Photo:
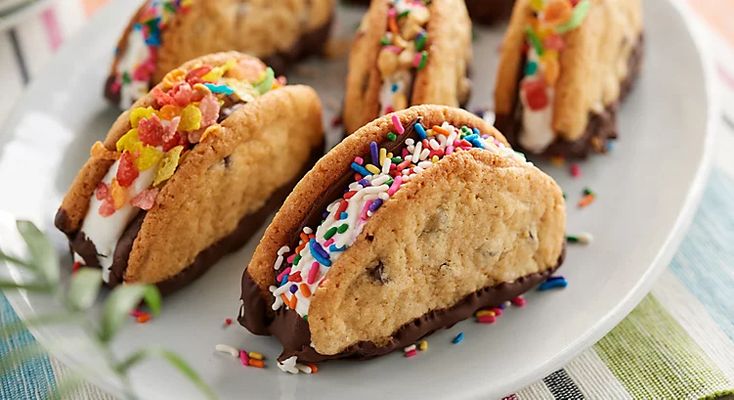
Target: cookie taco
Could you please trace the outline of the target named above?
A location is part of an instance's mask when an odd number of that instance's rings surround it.
[[[641,68],[643,28],[641,4],[640,0],[517,0],[502,47],[495,93],[496,125],[514,146],[528,153],[575,158],[608,151],[609,140],[617,137],[616,116],[619,104],[630,90]]]
[[[127,282],[155,283],[167,293],[199,277],[220,257],[244,244],[282,200],[313,159],[321,154],[323,138],[320,101],[313,89],[303,86],[286,86],[283,78],[275,78],[273,71],[256,58],[234,52],[208,55],[188,62],[168,73],[163,80],[116,120],[104,141],[93,144],[90,157],[74,180],[56,215],[56,226],[67,235],[76,264],[102,268],[104,281],[112,286]]]
[[[320,53],[328,37],[334,12],[335,0],[280,0],[276,1],[250,0],[241,1],[229,0],[206,1],[202,0],[146,0],[133,16],[118,42],[109,76],[105,86],[105,96],[122,108],[127,108],[136,100],[141,97],[169,71],[188,60],[218,51],[235,50],[251,54],[262,59],[279,73],[283,73],[290,64],[308,55]]]
[[[470,112],[444,106],[416,106],[384,116],[362,127],[320,159],[296,186],[270,224],[243,275],[240,323],[255,334],[273,334],[285,347],[279,359],[282,370],[296,372],[295,362],[314,362],[343,357],[370,358],[410,345],[420,338],[471,316],[479,308],[502,304],[541,283],[561,264],[564,252],[565,209],[562,193],[556,182],[511,149],[500,133]]]
[[[457,106],[467,103],[470,93],[470,83],[467,75],[472,56],[471,43],[471,25],[464,2],[460,0],[383,0],[372,2],[360,25],[350,54],[343,116],[346,133],[351,133],[378,116],[419,104],[441,104],[451,106]]]

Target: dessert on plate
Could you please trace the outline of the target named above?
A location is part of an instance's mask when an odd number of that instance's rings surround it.
[[[261,58],[278,73],[284,73],[286,68],[295,61],[308,55],[320,53],[327,39],[334,13],[335,0],[221,0],[215,1],[193,0],[146,0],[131,19],[117,44],[115,55],[105,87],[105,96],[114,103],[125,109],[142,96],[169,71],[186,61],[213,52],[236,50]]]
[[[470,317],[478,308],[496,306],[519,295],[545,280],[562,263],[564,251],[565,208],[562,193],[556,182],[510,148],[504,137],[484,120],[462,109],[424,104],[383,116],[359,129],[321,158],[296,186],[267,229],[243,275],[239,322],[255,334],[276,336],[285,348],[279,358],[281,368],[292,373],[295,362],[315,362],[344,357],[367,358],[381,355],[410,344],[436,330]]]
[[[419,104],[441,104],[451,106],[458,106],[466,103],[470,94],[470,82],[467,75],[472,56],[471,43],[471,25],[463,0],[383,0],[372,2],[360,25],[350,54],[343,116],[346,133],[350,134],[378,116]]]
[[[465,0],[470,17],[476,22],[483,24],[493,24],[508,18],[511,12],[512,6],[515,0]],[[351,3],[366,5],[370,4],[370,0],[348,0]],[[385,0],[376,0],[380,2]]]
[[[502,45],[495,95],[496,127],[505,134],[512,145],[527,153],[576,158],[607,151],[609,140],[617,137],[616,116],[619,104],[630,90],[641,68],[643,35],[641,0],[518,0]]]
[[[286,86],[283,78],[275,78],[273,70],[254,57],[235,52],[225,52],[205,56],[189,61],[165,75],[161,82],[116,120],[104,140],[93,145],[91,155],[71,185],[56,215],[55,225],[67,235],[75,261],[79,264],[102,269],[104,282],[110,286],[131,282],[154,283],[166,294],[200,276],[223,255],[238,248],[261,226],[275,206],[279,206],[297,180],[322,152],[323,135],[320,100],[313,89],[303,86]]]

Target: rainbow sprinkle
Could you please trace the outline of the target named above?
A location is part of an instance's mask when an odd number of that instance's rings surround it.
[[[419,71],[426,67],[429,57],[429,53],[426,49],[429,43],[427,25],[430,18],[430,12],[428,8],[429,0],[388,0],[387,31],[380,41],[381,48],[377,62],[382,79],[382,87],[380,93],[380,116],[406,108],[409,104],[409,91],[415,76],[414,71]]]
[[[452,340],[452,344],[457,344],[461,343],[464,339],[465,335],[464,336],[464,332],[461,332],[455,336]]]
[[[574,235],[567,235],[565,240],[569,243],[587,245],[593,242],[593,236],[589,233],[585,232]]]
[[[543,283],[538,287],[538,291],[544,291],[557,288],[563,288],[567,287],[568,283],[566,279],[562,276],[551,276]]]

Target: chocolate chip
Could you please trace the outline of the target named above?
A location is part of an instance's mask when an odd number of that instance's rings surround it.
[[[385,284],[390,280],[384,270],[384,264],[380,261],[378,261],[377,265],[371,268],[367,268],[367,272],[370,277],[380,284]]]
[[[232,162],[231,157],[232,156],[225,156],[224,159],[223,158],[225,168],[229,168],[230,167]]]

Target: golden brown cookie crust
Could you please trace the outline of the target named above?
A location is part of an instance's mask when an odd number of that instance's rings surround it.
[[[368,341],[380,346],[387,345],[398,328],[434,310],[449,308],[473,292],[556,267],[564,244],[565,219],[564,204],[561,191],[552,179],[528,164],[500,157],[483,150],[475,149],[446,156],[435,166],[417,175],[373,216],[355,242],[330,268],[329,273],[312,296],[308,317],[312,346],[319,354],[334,355],[361,341]],[[370,272],[379,262],[382,266],[383,283],[375,279]]]
[[[471,23],[463,0],[433,0],[429,7],[431,15],[427,28],[429,40],[429,57],[425,68],[417,72],[410,101],[410,105],[425,104],[438,104],[456,106],[468,100],[469,90],[469,83],[466,77],[468,66],[472,59],[471,40]],[[387,29],[387,19],[388,5],[386,0],[372,2],[362,21],[355,38],[350,55],[344,104],[344,128],[349,135],[379,115],[379,95],[383,79],[377,67],[377,59],[381,48],[380,41]]]
[[[393,130],[392,115],[396,115],[404,126],[421,116],[427,125],[450,121],[455,125],[464,125],[471,126],[491,135],[508,147],[509,145],[503,135],[482,119],[467,111],[446,106],[430,105],[422,105],[403,110],[376,119],[349,136],[323,156],[295,187],[285,202],[288,206],[280,209],[269,226],[254,253],[248,267],[248,273],[263,291],[265,297],[269,296],[268,288],[275,278],[275,271],[273,267],[278,249],[289,241],[293,232],[299,228],[311,204],[318,200],[327,187],[350,170],[350,164],[355,157],[369,154],[369,143],[373,141],[382,142],[387,132]]]
[[[276,190],[294,179],[306,164],[313,149],[322,142],[321,104],[313,88],[298,85],[281,88],[268,93],[245,105],[223,121],[221,127],[196,146],[186,156],[174,175],[165,185],[157,197],[155,206],[147,212],[130,254],[124,278],[126,282],[158,283],[170,278],[192,263],[201,250],[207,248],[232,232],[243,217],[260,209]]]
[[[592,4],[588,14],[581,26],[565,35],[565,46],[560,55],[560,74],[555,93],[554,103],[553,128],[558,137],[571,141],[579,139],[587,128],[590,112],[601,113],[605,108],[618,100],[620,92],[620,85],[628,75],[627,61],[642,32],[643,26],[641,0],[591,0]],[[525,40],[525,29],[532,14],[528,0],[518,0],[513,11],[513,15],[502,45],[495,94],[496,114],[513,115],[517,99],[523,59],[522,50]]]
[[[323,139],[320,101],[316,93],[309,87],[297,85],[283,87],[265,94],[237,109],[220,123],[220,127],[215,130],[183,157],[174,175],[164,186],[157,198],[155,206],[147,212],[129,257],[125,281],[156,283],[171,277],[192,262],[197,253],[231,232],[242,217],[258,209],[278,187],[293,179],[306,163],[310,153]],[[67,216],[65,232],[73,232],[79,229],[86,214],[93,191],[107,172],[113,162],[90,158],[75,179],[63,201],[61,208]],[[235,58],[239,63],[258,66],[264,71],[266,66],[256,58],[236,52],[225,52],[205,56],[185,63],[180,68],[187,71],[203,64],[220,65]],[[104,142],[105,148],[113,150],[118,139],[130,129],[129,111],[125,111],[114,123]],[[149,106],[154,102],[150,93],[133,104],[132,108]],[[229,157],[228,166],[224,166],[224,157]]]

